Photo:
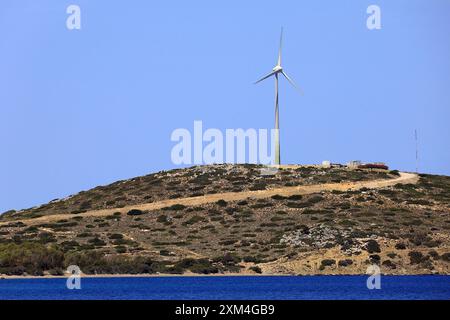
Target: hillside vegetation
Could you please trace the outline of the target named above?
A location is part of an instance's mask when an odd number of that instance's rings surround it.
[[[84,216],[79,213],[95,209],[118,208],[167,199],[174,199],[218,193],[269,189],[277,187],[395,178],[399,173],[337,168],[329,169],[309,167],[285,168],[273,176],[260,175],[260,167],[252,165],[217,165],[167,171],[119,182],[97,188],[38,207],[20,211],[11,211],[1,217],[0,232],[0,274],[23,275],[61,274],[68,265],[76,264],[86,273],[204,273],[325,274],[363,274],[369,264],[379,264],[383,273],[398,274],[449,273],[450,249],[450,177],[421,175],[418,184],[400,184],[389,187],[354,191],[331,191],[289,196],[274,195],[266,198],[249,198],[237,201],[220,200],[198,206],[174,205],[151,211],[133,209],[122,212],[111,210],[111,214],[104,216]],[[67,213],[67,218],[46,223],[29,223],[34,217]]]
[[[56,199],[47,204],[16,212],[12,211],[6,213],[3,217],[14,218],[33,218],[51,214],[70,213],[77,214],[92,210],[112,208],[119,208],[127,206],[153,202],[165,199],[173,199],[228,192],[236,192],[256,190],[263,190],[276,187],[319,184],[323,183],[351,181],[361,181],[379,179],[386,179],[393,176],[386,172],[366,172],[358,170],[327,169],[312,167],[287,168],[279,171],[274,175],[261,175],[262,166],[246,164],[244,165],[229,165],[197,166],[189,168],[164,171],[144,176],[116,182],[105,186],[99,186],[87,191],[82,191],[75,195],[70,196],[64,199]]]

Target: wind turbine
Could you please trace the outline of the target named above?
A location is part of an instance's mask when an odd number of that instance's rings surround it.
[[[283,28],[281,30],[279,48],[278,56],[278,60],[276,65],[271,72],[254,83],[254,85],[272,76],[275,76],[275,144],[275,154],[274,165],[280,165],[280,147],[279,126],[279,109],[278,88],[278,84],[279,74],[283,75],[287,79],[289,83],[302,93],[301,89],[297,86],[294,82],[284,71],[281,65],[282,48]]]

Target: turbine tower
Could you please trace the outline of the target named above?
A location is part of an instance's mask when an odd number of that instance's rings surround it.
[[[279,74],[283,75],[287,79],[289,83],[302,93],[301,90],[294,82],[284,71],[281,65],[282,48],[283,28],[281,30],[279,47],[278,56],[278,60],[276,65],[271,72],[254,83],[256,84],[272,76],[275,76],[275,144],[275,154],[274,165],[280,165],[280,146],[279,123],[279,109],[278,88],[278,84]]]

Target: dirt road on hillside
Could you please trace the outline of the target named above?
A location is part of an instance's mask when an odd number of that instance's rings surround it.
[[[342,191],[357,190],[363,188],[381,188],[391,186],[398,184],[416,184],[419,178],[417,174],[401,172],[399,177],[392,179],[355,182],[333,183],[275,188],[267,190],[235,192],[211,194],[203,196],[190,197],[164,200],[145,204],[132,205],[121,208],[114,208],[88,211],[77,215],[65,213],[65,214],[48,215],[31,219],[13,220],[0,222],[1,225],[19,221],[28,225],[32,225],[46,223],[63,219],[69,219],[75,216],[83,217],[98,216],[106,216],[118,212],[125,213],[132,209],[149,210],[156,210],[176,204],[181,204],[187,206],[196,206],[208,203],[212,203],[222,199],[226,201],[237,201],[249,198],[267,198],[275,195],[288,196],[296,194],[305,195],[325,191],[334,191],[332,190]]]

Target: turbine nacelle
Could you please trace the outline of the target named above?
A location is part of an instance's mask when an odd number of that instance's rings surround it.
[[[279,65],[275,66],[272,70],[272,71],[277,73],[282,72],[283,68]]]

